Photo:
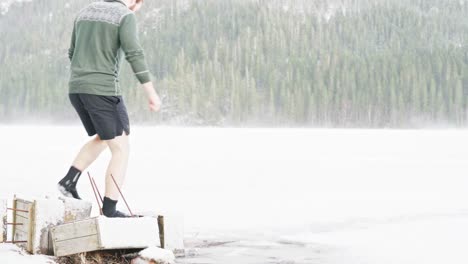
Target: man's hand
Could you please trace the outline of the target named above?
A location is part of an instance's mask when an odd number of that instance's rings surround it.
[[[149,103],[149,107],[150,111],[155,112],[159,111],[161,107],[161,100],[154,88],[152,82],[149,82],[142,85],[148,98]]]
[[[155,112],[159,111],[161,107],[161,102],[160,97],[156,94],[158,93],[154,93],[154,95],[150,96],[149,99],[149,105],[150,111]]]
[[[143,0],[134,0],[136,1],[132,4],[130,4],[129,9],[133,11],[134,12],[138,12],[136,11],[140,10],[141,7],[143,3]]]

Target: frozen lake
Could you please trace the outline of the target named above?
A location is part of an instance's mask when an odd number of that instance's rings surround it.
[[[395,263],[401,264],[428,263],[468,263],[465,247],[468,243],[468,151],[467,130],[337,130],[315,129],[264,129],[133,127],[131,133],[131,158],[124,192],[133,211],[159,211],[184,215],[187,243],[190,255],[179,263],[374,263],[378,264]],[[56,183],[65,174],[81,145],[88,139],[83,128],[76,126],[1,126],[0,148],[1,165],[0,197],[11,198],[14,194],[41,195],[54,192]],[[110,155],[107,151],[89,169],[102,190],[104,182],[103,176]],[[95,201],[88,180],[84,176],[77,186],[83,199]]]

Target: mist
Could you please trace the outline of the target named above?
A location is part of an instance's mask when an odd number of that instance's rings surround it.
[[[139,36],[155,88],[162,101],[160,112],[150,112],[145,94],[129,65],[124,61],[119,80],[130,121],[130,160],[123,191],[135,212],[155,211],[180,216],[184,221],[185,257],[176,259],[176,263],[222,263],[361,264],[468,263],[465,247],[468,243],[467,169],[468,145],[466,139],[468,119],[468,5],[467,1],[353,0],[221,0],[146,0],[142,10],[137,13]],[[56,197],[56,184],[65,174],[80,148],[90,139],[68,97],[70,73],[69,49],[75,15],[92,0],[0,0],[0,198],[11,202],[13,196]],[[61,263],[58,259],[39,255],[29,255],[16,246],[0,243],[0,263],[34,264]],[[106,169],[112,153],[107,149],[86,171],[95,177],[99,188],[104,190]],[[77,187],[83,200],[95,201],[87,179],[79,181]],[[92,217],[100,214],[94,203]],[[127,210],[120,202],[119,210]]]

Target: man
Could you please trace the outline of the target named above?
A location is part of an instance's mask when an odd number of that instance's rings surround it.
[[[123,185],[127,166],[129,151],[128,136],[130,132],[128,114],[121,95],[121,88],[119,82],[119,74],[120,66],[124,56],[130,64],[135,75],[149,99],[149,109],[155,112],[160,109],[161,101],[154,88],[150,78],[150,74],[141,45],[139,43],[135,13],[141,8],[144,0],[105,0],[98,2],[93,2],[79,12],[75,20],[69,52],[69,56],[71,63],[71,74],[69,84],[69,97],[81,120],[89,136],[97,135],[82,147],[67,174],[58,184],[59,190],[65,195],[76,199],[80,199],[76,186],[82,172],[108,147],[112,154],[106,173],[106,187],[102,210],[104,215],[108,217],[127,217],[128,215],[116,210],[116,205],[119,198],[119,192],[112,179],[111,174],[119,186]]]

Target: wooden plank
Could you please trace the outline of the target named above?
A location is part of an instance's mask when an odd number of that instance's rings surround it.
[[[36,233],[35,226],[35,220],[36,216],[35,215],[36,201],[35,201],[28,207],[30,208],[29,211],[29,233],[27,247],[26,249],[29,253],[34,254],[34,249],[35,231]]]
[[[91,236],[78,237],[70,240],[56,241],[54,243],[54,255],[58,257],[70,255],[85,252],[94,251],[100,249],[98,241],[97,235],[89,235]]]
[[[54,255],[53,243],[54,245],[52,238],[52,233],[49,229],[48,236],[48,240],[47,255],[51,255],[50,256]]]
[[[161,248],[165,249],[164,248],[165,243],[164,238],[164,217],[162,216],[158,216],[157,220],[158,224],[159,231],[160,241]]]
[[[55,227],[51,230],[54,241],[59,241],[68,240],[76,237],[80,237],[92,235],[97,235],[96,218],[91,218],[93,219],[88,219],[71,223],[61,225]]]
[[[16,229],[17,229],[15,225],[13,225],[12,230],[12,240],[15,240],[16,233]],[[17,202],[16,195],[14,196],[13,205],[13,210],[17,209]],[[17,221],[17,215],[14,210],[13,212],[13,223],[16,223]]]
[[[49,230],[50,234],[50,240],[52,244],[52,249],[54,253],[54,256],[58,256],[56,255],[57,253],[57,247],[56,249],[57,244],[54,240],[55,236],[55,228],[59,227],[57,226],[55,227],[53,227]]]

